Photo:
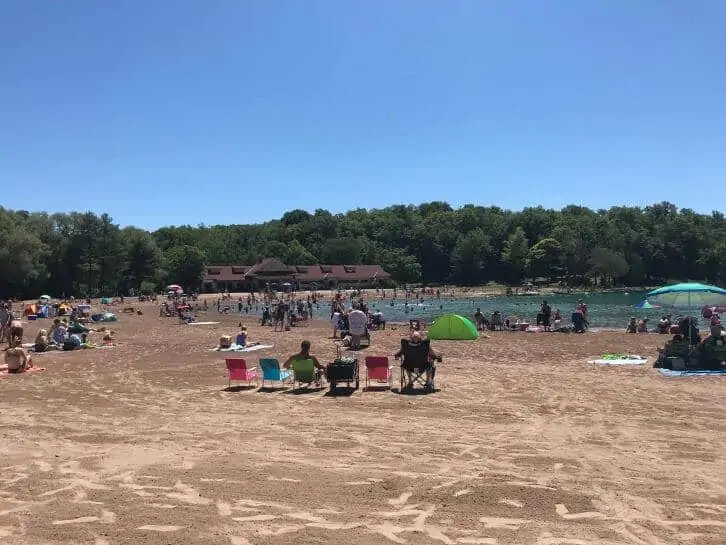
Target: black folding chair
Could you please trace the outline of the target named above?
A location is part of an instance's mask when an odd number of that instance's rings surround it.
[[[426,388],[426,372],[431,370],[431,386],[433,390],[435,374],[435,367],[429,358],[430,350],[430,342],[428,339],[417,342],[413,342],[409,339],[401,339],[401,356],[400,389],[404,390],[404,385],[408,383],[407,373],[410,373],[414,385],[417,383]]]

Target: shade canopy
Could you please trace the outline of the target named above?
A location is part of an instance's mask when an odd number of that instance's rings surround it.
[[[468,318],[455,314],[445,314],[434,321],[427,333],[428,338],[434,340],[472,340],[478,338],[478,332],[474,324]]]
[[[669,306],[692,308],[690,307],[696,307],[726,305],[726,290],[715,286],[697,283],[681,283],[660,288],[652,291],[647,294],[647,300]]]

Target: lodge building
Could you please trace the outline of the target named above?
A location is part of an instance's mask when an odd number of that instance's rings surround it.
[[[280,289],[287,285],[299,290],[314,289],[362,288],[385,287],[391,284],[391,275],[378,265],[287,265],[275,258],[267,258],[252,266],[242,265],[211,265],[206,267],[203,282],[203,291],[208,292],[262,291],[267,285]]]

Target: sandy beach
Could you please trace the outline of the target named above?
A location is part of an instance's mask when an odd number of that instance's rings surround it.
[[[120,314],[115,348],[34,355],[34,363],[46,370],[0,378],[1,469],[0,478],[0,542],[10,545],[92,544],[259,545],[330,543],[365,544],[602,545],[726,544],[726,470],[723,465],[726,380],[721,377],[666,379],[651,368],[655,350],[665,339],[657,335],[492,333],[475,341],[434,343],[445,358],[437,373],[437,393],[407,396],[393,391],[358,392],[332,397],[327,389],[303,393],[241,387],[228,392],[224,354],[211,351],[222,333],[235,335],[239,318],[211,313],[198,319],[222,322],[218,325],[182,326],[175,319],[159,318],[155,305],[143,305],[145,316]],[[323,321],[280,334],[247,318],[250,338],[275,347],[239,356],[255,364],[260,356],[290,356],[304,339],[312,340],[312,352],[327,363],[336,356],[329,325]],[[394,354],[405,327],[373,332],[373,345],[356,356]],[[647,366],[596,366],[586,361],[607,351],[648,355]],[[38,324],[26,326],[25,341],[33,341]]]

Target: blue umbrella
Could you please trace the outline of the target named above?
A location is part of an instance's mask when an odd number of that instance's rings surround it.
[[[726,305],[726,290],[715,286],[697,283],[682,283],[663,287],[652,291],[647,294],[648,299],[657,303],[670,306],[691,308],[693,306],[697,307]]]
[[[651,304],[647,299],[636,305],[635,304],[635,308],[644,309],[651,309],[660,308],[660,306],[659,305],[655,305]]]

